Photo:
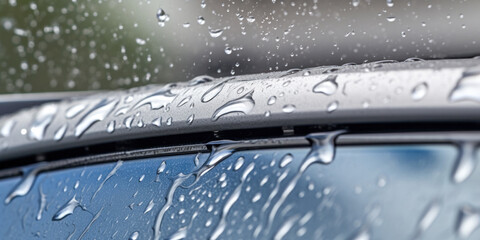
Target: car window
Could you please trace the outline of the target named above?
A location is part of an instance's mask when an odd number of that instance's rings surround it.
[[[209,153],[182,155],[123,161],[44,172],[34,178],[34,184],[25,196],[12,194],[18,191],[21,178],[4,179],[0,180],[0,198],[8,204],[0,204],[2,220],[0,235],[7,238],[78,239],[281,239],[384,239],[394,236],[399,239],[409,239],[422,236],[431,239],[447,239],[472,235],[473,240],[480,233],[474,232],[479,214],[471,207],[479,193],[474,186],[479,178],[478,169],[461,185],[452,183],[452,169],[458,154],[457,147],[450,145],[420,145],[339,146],[332,163],[328,165],[314,163],[302,170],[309,148],[291,148],[237,151],[229,154],[216,152],[213,156],[224,156],[212,168],[205,168],[211,160]]]

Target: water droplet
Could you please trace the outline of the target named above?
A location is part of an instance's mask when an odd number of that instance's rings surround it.
[[[86,227],[79,237],[78,240],[81,240],[91,227],[96,220],[100,217],[102,210],[103,212],[103,206],[94,216],[90,222]]]
[[[338,109],[339,103],[338,101],[332,101],[334,102],[330,102],[327,106],[327,112],[330,113],[331,113]]]
[[[109,133],[113,133],[115,130],[115,124],[116,124],[115,120],[113,120],[109,122],[107,126],[107,132]]]
[[[47,198],[46,200],[46,195],[43,193],[41,185],[39,188],[40,200],[40,204],[38,212],[36,218],[37,221],[41,220],[43,211],[44,211],[46,204]]]
[[[151,110],[155,110],[159,109],[164,108],[169,104],[175,99],[176,95],[173,94],[168,90],[163,89],[142,99],[136,104],[134,105],[132,109],[137,109],[145,105],[149,105]]]
[[[366,227],[362,227],[362,229],[357,232],[353,237],[349,238],[349,239],[356,240],[369,240],[371,239],[371,235],[370,233]]]
[[[234,113],[248,114],[253,108],[255,106],[255,102],[252,97],[255,90],[251,90],[251,91],[240,97],[236,99],[229,101],[217,109],[212,116],[212,121],[217,121],[220,117]]]
[[[56,141],[60,141],[64,136],[67,130],[68,127],[68,123],[67,125],[66,123],[62,125],[54,134],[53,140],[54,139]]]
[[[452,176],[452,181],[457,184],[465,181],[472,173],[476,166],[477,160],[475,156],[476,144],[471,142],[465,142],[460,145],[459,154],[458,158],[453,169]]]
[[[254,203],[260,200],[261,198],[261,193],[256,193],[252,199],[252,203]]]
[[[164,216],[166,212],[171,206],[173,202],[173,200],[174,194],[178,187],[187,179],[188,175],[183,175],[181,172],[180,174],[174,181],[170,187],[167,194],[165,203],[162,207],[160,211],[157,215],[155,220],[154,229],[154,240],[159,240],[161,235],[161,226],[163,219]]]
[[[0,131],[0,136],[3,137],[9,137],[13,128],[17,122],[12,119],[10,119],[5,122]]]
[[[113,110],[117,104],[118,101],[114,99],[103,99],[81,118],[77,124],[75,130],[74,134],[77,138],[79,137],[89,128],[96,122],[104,120]]]
[[[423,82],[414,87],[411,92],[411,96],[414,101],[418,101],[424,98],[426,95],[428,91],[428,87],[427,83]]]
[[[287,234],[295,224],[299,218],[299,216],[298,215],[294,215],[286,220],[280,227],[278,231],[276,233],[273,238],[275,240],[280,240],[284,239],[285,235],[287,235]]]
[[[293,160],[293,156],[290,154],[286,154],[280,161],[280,165],[279,163],[280,168],[282,168],[286,166],[292,162]]]
[[[210,36],[214,38],[216,38],[222,35],[223,31],[222,29],[210,29],[209,32]]]
[[[188,22],[184,23],[183,22],[183,27],[186,28],[190,27],[190,23]]]
[[[173,121],[172,117],[169,117],[168,119],[167,117],[166,124],[168,126],[172,125],[172,121]]]
[[[280,208],[294,189],[305,171],[313,164],[319,163],[322,164],[329,164],[333,161],[335,154],[335,148],[334,144],[335,140],[340,134],[344,133],[343,129],[338,131],[335,131],[323,133],[313,133],[306,136],[306,138],[311,144],[311,148],[309,152],[303,160],[295,176],[291,180],[285,188],[282,193],[280,197],[277,201],[273,206],[268,217],[268,222],[267,229],[270,229],[274,220]]]
[[[190,101],[192,97],[190,96],[184,98],[178,103],[177,107],[180,107],[184,105]]]
[[[449,100],[453,102],[469,100],[472,101],[480,102],[480,94],[478,94],[480,91],[480,67],[475,67],[466,70],[458,81],[455,87],[450,95]]]
[[[118,170],[123,164],[123,161],[119,160],[121,161],[117,161],[114,167],[108,174],[106,177],[101,183],[97,189],[94,193],[91,199],[92,201],[95,198],[98,193],[103,187],[106,181],[110,179]]]
[[[202,95],[201,100],[204,103],[211,101],[214,98],[220,93],[224,86],[227,81],[222,81],[209,89]]]
[[[320,82],[313,87],[313,92],[316,93],[321,93],[326,95],[329,96],[335,93],[338,87],[338,85],[336,81],[337,75],[329,75],[326,79]]]
[[[155,182],[159,182],[160,180],[160,175],[163,171],[164,173],[165,167],[166,169],[166,165],[165,161],[162,161],[162,162],[158,168],[157,171],[157,176]]]
[[[134,232],[130,235],[129,240],[137,240],[139,236],[139,232],[135,231],[137,232]]]
[[[125,125],[127,129],[130,129],[132,125],[134,118],[134,116],[129,116],[125,118],[124,121],[124,125]]]
[[[393,7],[394,5],[394,4],[393,0],[386,0],[386,3],[388,7]]]
[[[272,105],[275,104],[276,100],[277,100],[276,96],[272,96],[268,99],[267,103],[268,105]]]
[[[197,18],[197,23],[201,25],[204,25],[205,24],[205,20],[204,17],[200,16]]]
[[[236,171],[240,169],[243,165],[244,163],[244,159],[245,161],[244,157],[239,157],[236,161],[234,165],[234,170]]]
[[[214,229],[210,238],[212,240],[218,239],[225,229],[227,225],[227,217],[229,212],[232,207],[240,197],[241,192],[243,185],[243,184],[248,176],[253,170],[255,166],[253,162],[252,161],[245,169],[241,177],[240,182],[240,183],[230,195],[226,201],[222,209],[220,220],[217,225],[215,229]]]
[[[137,44],[140,45],[145,45],[146,43],[146,41],[145,40],[140,38],[137,38],[135,39]]]
[[[212,82],[214,78],[210,76],[206,75],[200,75],[202,76],[198,76],[189,81],[189,86],[194,86],[202,84],[209,82]]]
[[[296,109],[295,105],[291,104],[286,104],[288,105],[284,105],[282,109],[283,112],[287,113],[291,113],[295,111]]]
[[[79,114],[84,110],[86,109],[87,105],[85,104],[77,104],[67,109],[65,113],[65,117],[68,119],[69,119],[73,118]]]
[[[361,0],[352,0],[352,6],[357,7],[359,5],[360,1]]]
[[[37,175],[42,169],[43,163],[39,164],[31,167],[31,168],[23,170],[24,173],[24,177],[20,182],[12,191],[7,197],[4,202],[6,203],[4,204],[9,204],[13,199],[20,196],[24,196],[29,192],[35,181]]]
[[[195,116],[193,113],[192,115],[190,115],[187,119],[187,121],[186,121],[188,125],[191,125],[193,123]]]
[[[151,211],[153,208],[155,204],[154,203],[152,198],[148,204],[143,213],[145,214]]]
[[[115,113],[114,116],[118,116],[126,114],[126,113],[129,109],[129,107],[123,107],[119,108]]]
[[[48,127],[54,118],[58,108],[56,104],[45,104],[47,105],[43,105],[37,113],[32,124],[30,128],[30,132],[29,137],[34,140],[42,140],[44,137],[45,132]]]
[[[470,235],[478,228],[480,221],[480,214],[478,210],[468,205],[465,205],[460,209],[458,214],[456,226],[456,230],[457,236],[458,236],[463,239],[469,238]]]
[[[396,17],[392,16],[390,16],[385,19],[389,22],[394,22],[396,19]]]
[[[158,127],[159,127],[163,124],[160,123],[162,122],[162,118],[160,116],[159,118],[155,118],[152,122],[152,124]]]
[[[164,24],[170,20],[168,19],[170,19],[168,14],[166,14],[166,12],[161,8],[160,7],[157,11],[156,16],[158,23],[158,25],[162,27],[166,25]]]
[[[441,209],[441,205],[439,200],[433,200],[427,207],[424,211],[421,217],[418,222],[417,227],[416,233],[414,238],[416,239],[420,237],[422,233],[426,231],[436,219]]]
[[[59,209],[55,215],[53,216],[52,220],[57,221],[61,220],[67,216],[73,214],[74,210],[79,206],[80,206],[80,204],[77,199],[76,201],[75,195],[72,199]]]
[[[225,53],[228,55],[230,55],[233,51],[231,47],[226,47],[225,49]]]
[[[385,177],[384,176],[380,176],[377,181],[377,186],[382,188],[385,187],[387,182]]]
[[[179,229],[167,239],[170,240],[179,240],[186,239],[187,237],[187,232],[188,228],[187,227],[183,227]]]
[[[141,128],[145,126],[143,121],[141,120],[140,119],[137,123],[137,127]]]

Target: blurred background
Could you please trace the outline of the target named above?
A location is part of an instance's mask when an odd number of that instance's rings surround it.
[[[480,30],[478,26],[480,1],[474,0],[377,0],[324,0],[293,1],[271,0],[265,1],[243,0],[188,0],[130,1],[126,0],[108,1],[104,0],[32,1],[0,0],[0,93],[13,93],[96,90],[125,88],[154,83],[163,83],[189,80],[198,75],[210,75],[216,77],[313,67],[321,65],[341,65],[347,63],[361,63],[388,59],[401,61],[413,57],[432,59],[473,57],[480,54]]]

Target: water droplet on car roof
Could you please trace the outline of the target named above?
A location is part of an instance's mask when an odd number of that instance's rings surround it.
[[[427,83],[423,82],[414,87],[411,92],[411,96],[414,101],[418,101],[422,99],[426,96],[428,91],[428,87]]]
[[[216,121],[221,117],[231,114],[236,113],[247,114],[254,108],[255,104],[255,102],[252,97],[254,92],[252,89],[251,91],[240,97],[236,99],[229,101],[220,107],[213,113],[212,117],[212,121]]]
[[[43,140],[45,132],[48,127],[53,120],[57,112],[58,106],[55,104],[47,104],[42,106],[36,114],[33,122],[31,125],[30,129],[30,133],[29,135],[31,139],[36,140]]]

